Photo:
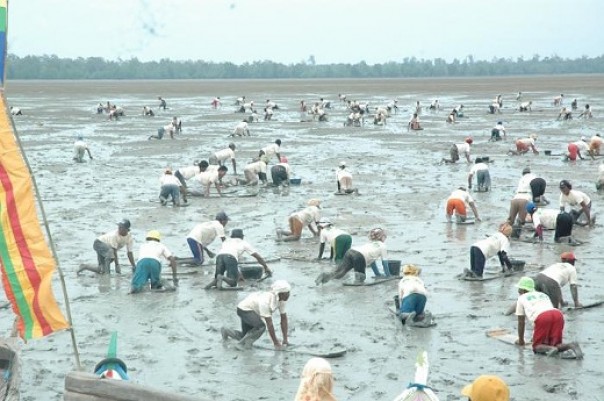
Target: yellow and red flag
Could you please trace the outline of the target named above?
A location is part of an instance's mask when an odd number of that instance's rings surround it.
[[[18,317],[18,328],[20,336],[26,340],[45,336],[55,331],[70,328],[56,302],[52,289],[52,276],[57,266],[41,229],[36,209],[32,178],[18,143],[15,129],[6,102],[4,91],[4,82],[6,54],[7,0],[0,0],[0,77],[1,81],[0,92],[0,271],[3,287],[14,312]]]

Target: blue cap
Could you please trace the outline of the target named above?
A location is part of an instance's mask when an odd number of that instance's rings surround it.
[[[533,213],[536,209],[537,211],[537,205],[533,202],[529,202],[526,206],[526,211],[529,213]]]

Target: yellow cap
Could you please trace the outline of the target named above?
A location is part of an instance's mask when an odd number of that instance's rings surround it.
[[[472,383],[466,386],[462,389],[461,394],[469,398],[473,401],[509,401],[509,389],[505,382],[497,376],[491,375],[481,375]]]
[[[161,235],[159,231],[155,230],[152,230],[148,232],[146,236],[147,239],[153,239],[159,241],[161,240]]]

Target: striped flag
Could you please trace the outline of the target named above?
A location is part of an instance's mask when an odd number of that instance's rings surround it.
[[[32,179],[18,144],[15,130],[8,109],[4,92],[4,80],[6,55],[7,11],[7,0],[0,0],[0,227],[0,271],[3,287],[14,312],[18,317],[18,330],[21,337],[25,340],[47,336],[55,331],[70,328],[57,304],[52,290],[51,281],[56,265],[41,229],[37,214],[32,187]]]

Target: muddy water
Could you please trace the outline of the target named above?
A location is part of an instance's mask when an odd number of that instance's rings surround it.
[[[8,82],[8,102],[24,110],[15,121],[41,192],[72,303],[74,323],[84,368],[89,371],[104,355],[111,330],[119,331],[119,356],[128,363],[134,381],[215,400],[293,399],[306,356],[258,350],[240,352],[220,341],[219,327],[239,325],[234,306],[248,291],[219,293],[202,290],[213,272],[211,266],[202,267],[199,274],[184,275],[177,293],[128,296],[129,275],[102,277],[75,273],[79,264],[96,262],[91,242],[125,216],[132,221],[135,240],[140,245],[147,230],[159,229],[167,246],[179,256],[189,256],[185,238],[191,227],[224,209],[233,219],[226,228],[244,228],[247,238],[263,256],[295,257],[274,263],[275,277],[288,279],[294,287],[288,308],[292,344],[342,344],[350,350],[345,357],[332,361],[336,379],[335,395],[342,400],[391,400],[412,380],[416,353],[427,349],[431,362],[430,383],[442,400],[457,399],[461,387],[481,373],[498,374],[509,383],[514,400],[588,400],[604,391],[601,378],[604,347],[600,333],[604,319],[598,309],[566,315],[565,338],[580,341],[587,356],[582,362],[546,359],[485,337],[484,331],[493,327],[516,328],[515,318],[501,315],[514,296],[516,278],[480,283],[459,282],[453,277],[469,264],[469,245],[494,231],[507,214],[509,200],[526,165],[549,182],[546,194],[557,205],[557,181],[567,178],[592,197],[595,211],[600,210],[602,198],[594,188],[598,162],[563,163],[559,157],[534,156],[506,157],[513,139],[538,132],[537,148],[561,154],[568,142],[603,130],[604,77],[600,75],[482,79],[243,81]],[[285,225],[287,216],[313,196],[323,199],[323,214],[354,235],[354,244],[364,244],[366,231],[375,226],[386,227],[391,258],[420,265],[430,294],[428,306],[439,322],[435,329],[402,329],[386,310],[396,290],[396,282],[366,288],[344,287],[336,281],[319,288],[313,282],[319,272],[333,268],[326,262],[312,262],[319,245],[307,232],[300,243],[284,245],[274,242],[274,228]],[[258,197],[192,198],[188,208],[161,208],[157,202],[158,178],[165,166],[181,167],[203,158],[232,141],[228,136],[241,115],[234,113],[233,100],[243,94],[260,108],[268,97],[279,105],[273,121],[250,124],[251,138],[235,138],[240,169],[263,146],[281,137],[282,147],[302,185],[285,192],[262,191]],[[468,134],[474,137],[473,155],[491,157],[492,192],[474,194],[483,222],[472,226],[445,225],[443,204],[450,191],[467,182],[468,164],[437,165],[453,142],[461,142]],[[24,345],[24,400],[61,400],[64,373],[74,367],[68,333],[62,333]],[[589,244],[576,248],[580,273],[580,298],[585,301],[604,298],[601,273],[602,225],[592,229],[576,228],[575,235]],[[347,113],[336,97],[339,92],[377,107],[397,97],[401,110],[382,127],[344,128],[342,124]],[[568,246],[554,244],[549,232],[546,245],[513,242],[511,255],[540,265],[552,263]],[[555,122],[558,110],[551,105],[551,98],[564,92],[568,106],[573,98],[593,106],[595,119]],[[321,96],[333,102],[327,123],[300,123],[297,105],[302,98],[311,104]],[[335,197],[334,168],[341,159],[348,163],[362,196]],[[437,97],[444,108],[438,113],[423,112],[420,117],[426,130],[418,134],[405,132],[411,108],[419,99],[424,107]],[[183,133],[173,140],[150,141],[146,139],[175,115],[183,119]],[[77,165],[71,161],[72,144],[79,133],[85,136],[95,160]],[[93,113],[97,103],[108,101],[124,106],[127,116],[116,122]],[[503,119],[509,135],[507,142],[489,143],[490,128]],[[444,123],[447,112],[462,102],[467,115],[453,126]],[[503,94],[503,114],[494,117],[485,111],[497,93]],[[532,113],[515,112],[517,91],[534,104]],[[153,107],[158,115],[150,119],[138,115],[144,105]],[[214,111],[209,104],[214,95],[223,97],[223,107]],[[157,109],[157,95],[166,98],[170,109],[164,112]],[[11,319],[3,312],[0,329],[8,329]]]

